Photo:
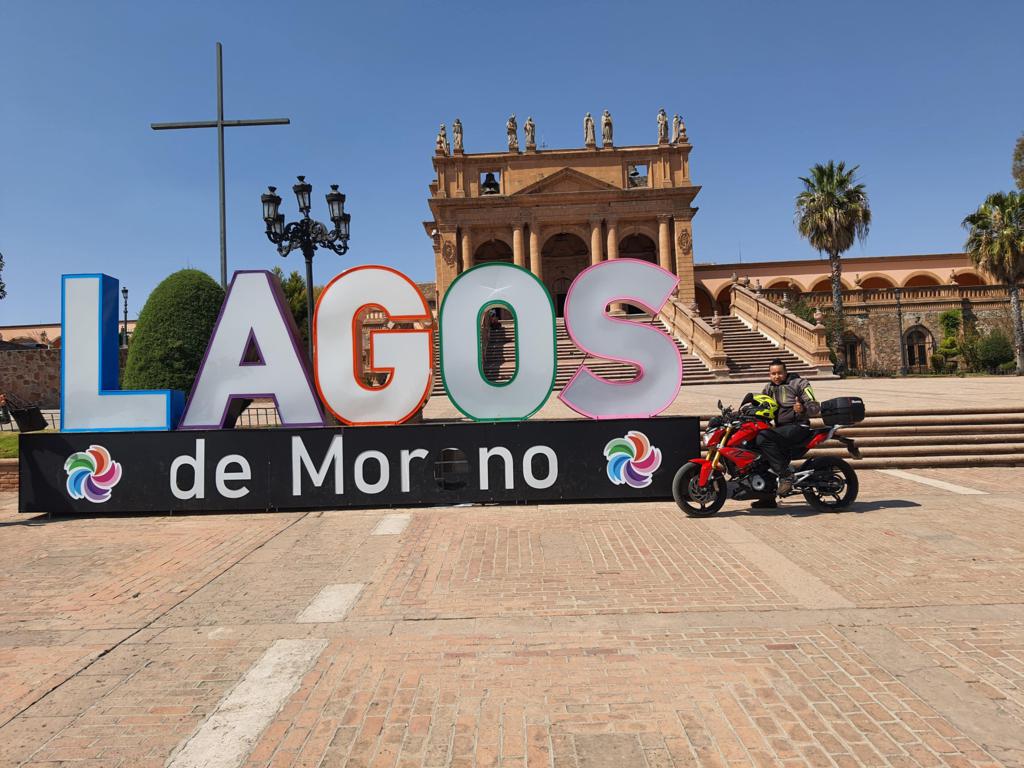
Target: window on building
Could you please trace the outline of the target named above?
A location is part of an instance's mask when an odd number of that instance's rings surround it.
[[[480,173],[480,194],[484,195],[501,194],[501,172],[498,170],[491,171],[484,171]]]
[[[627,188],[644,188],[648,187],[648,164],[645,163],[641,164],[629,164],[627,167]]]

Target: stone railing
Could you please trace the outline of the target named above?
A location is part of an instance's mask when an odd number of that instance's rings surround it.
[[[1000,303],[1008,301],[1007,285],[966,286],[951,285],[911,287],[900,289],[900,300],[903,304],[926,303],[944,303],[957,304],[967,301],[974,303]],[[843,305],[859,306],[864,305],[896,305],[896,289],[857,289],[843,291]],[[811,292],[796,294],[777,289],[762,290],[761,295],[770,301],[780,304],[785,301],[798,299],[811,306],[829,307],[832,303],[832,295],[830,291],[820,292]]]
[[[819,375],[831,375],[832,368],[824,325],[813,325],[778,305],[738,284],[734,284],[732,290],[732,314],[738,317],[753,329],[767,336],[784,349],[792,353],[805,362],[817,368]]]
[[[673,296],[663,308],[659,316],[667,325],[674,335],[685,343],[689,350],[705,364],[716,378],[724,380],[730,378],[722,331],[707,324],[696,312],[685,306],[681,300]]]

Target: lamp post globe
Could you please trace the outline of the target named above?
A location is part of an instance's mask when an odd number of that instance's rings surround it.
[[[348,252],[351,216],[344,211],[345,195],[338,190],[338,185],[332,183],[331,190],[326,196],[329,216],[333,226],[330,230],[320,222],[310,218],[312,187],[301,174],[293,189],[302,218],[285,224],[285,216],[279,212],[281,199],[276,193],[276,187],[271,186],[261,197],[266,236],[277,248],[278,253],[284,257],[294,250],[300,250],[303,254],[306,266],[307,320],[308,349],[311,363],[313,356],[313,280],[312,263],[317,248],[326,248],[341,256]]]

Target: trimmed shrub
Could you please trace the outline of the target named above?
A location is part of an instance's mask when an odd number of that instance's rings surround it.
[[[999,373],[1004,374],[1012,374],[1016,373],[1016,360],[1010,360],[999,365],[997,369]]]
[[[224,290],[209,275],[198,270],[188,269],[173,273],[162,281],[149,296],[141,312],[128,352],[123,385],[127,389],[172,389],[189,392],[196,376],[224,298]]]
[[[939,323],[943,330],[943,339],[953,338],[954,340],[959,332],[962,322],[962,314],[961,310],[947,310],[940,314],[939,319]]]
[[[979,367],[987,371],[995,371],[1001,364],[1014,361],[1014,353],[1012,345],[1007,336],[1000,329],[994,329],[979,341],[977,351]]]
[[[932,354],[930,360],[931,368],[936,373],[944,373],[946,369],[946,356],[940,352]]]

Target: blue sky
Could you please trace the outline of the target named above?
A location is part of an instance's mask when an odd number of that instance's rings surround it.
[[[389,263],[419,280],[433,279],[432,251],[423,230],[436,125],[461,116],[468,152],[501,150],[507,114],[533,115],[539,140],[551,147],[580,146],[582,114],[612,111],[617,145],[654,142],[658,107],[683,114],[693,146],[693,181],[701,185],[693,244],[698,262],[818,257],[795,233],[791,215],[799,177],[814,163],[834,159],[860,165],[875,215],[870,237],[851,256],[957,251],[965,239],[958,222],[991,191],[1009,188],[1012,145],[1024,128],[1024,105],[1019,78],[1024,2],[921,2],[521,3],[19,2],[0,0],[0,245],[9,297],[0,302],[0,325],[58,320],[60,273],[104,271],[129,286],[132,317],[149,291],[168,273],[188,265],[219,275],[215,131],[153,132],[149,123],[215,118],[215,41],[224,42],[226,118],[290,116],[292,125],[227,131],[228,268],[302,268],[298,253],[282,260],[264,237],[258,196],[270,182],[287,190],[301,172],[314,184],[315,215],[325,220],[328,183],[340,183],[352,215],[352,250],[345,258],[321,251],[315,262],[318,284],[352,263]],[[285,213],[295,214],[293,197],[286,193]]]

